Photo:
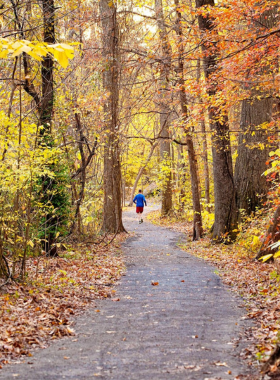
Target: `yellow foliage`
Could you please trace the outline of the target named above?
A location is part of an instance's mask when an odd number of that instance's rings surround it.
[[[262,260],[264,262],[268,261],[269,259],[273,257],[273,254],[269,254],[267,255],[266,255],[260,258],[262,259],[259,260]]]
[[[203,224],[206,229],[210,229],[212,226],[214,222],[215,218],[215,217],[214,213],[210,213],[206,211],[202,211],[202,216]]]
[[[25,40],[19,40],[15,41],[7,39],[0,38],[0,58],[4,59],[17,57],[23,53],[30,55],[34,60],[41,61],[49,54],[53,56],[63,68],[67,67],[69,63],[69,59],[73,59],[74,55],[74,48],[67,44],[48,44],[40,42],[36,42]]]
[[[261,243],[260,238],[257,236],[253,236],[253,240],[251,244],[252,250],[254,250],[260,247]]]

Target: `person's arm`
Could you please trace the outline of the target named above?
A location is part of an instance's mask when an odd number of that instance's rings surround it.
[[[147,205],[147,203],[145,198],[144,196],[144,201],[146,207]]]
[[[137,204],[136,203],[137,199],[136,195],[133,200],[133,203]]]

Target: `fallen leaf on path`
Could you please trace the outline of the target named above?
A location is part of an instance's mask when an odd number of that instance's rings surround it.
[[[152,281],[151,284],[151,285],[155,286],[159,285],[159,282]]]
[[[258,251],[252,251],[252,237],[260,235],[260,231],[266,231],[272,216],[272,213],[265,214],[258,218],[249,219],[245,226],[245,230],[238,236],[237,242],[230,246],[222,246],[212,245],[210,237],[207,237],[198,242],[188,242],[180,244],[180,248],[208,262],[216,267],[225,284],[231,287],[232,290],[242,295],[248,309],[248,314],[241,319],[245,320],[249,318],[254,318],[257,323],[254,327],[249,327],[242,333],[241,338],[247,346],[242,350],[241,358],[248,361],[249,365],[257,364],[256,358],[262,362],[266,361],[273,351],[280,329],[280,303],[279,299],[280,289],[279,285],[280,279],[280,272],[274,263],[261,263],[253,260]],[[177,220],[170,218],[162,219],[159,213],[153,215],[153,222],[157,224],[187,235],[192,235],[193,224],[185,220]],[[235,378],[240,379],[254,380],[257,378],[241,375]],[[214,279],[208,278],[209,286]]]
[[[223,362],[224,363],[220,362],[215,362],[214,364],[217,366],[223,366],[228,367],[227,363]]]

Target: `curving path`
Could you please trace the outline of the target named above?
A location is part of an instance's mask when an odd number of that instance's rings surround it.
[[[82,316],[78,317],[75,329],[78,337],[59,340],[46,349],[37,351],[26,363],[5,367],[0,373],[0,379],[45,380],[85,380],[98,378],[103,379],[128,380],[160,380],[169,379],[192,380],[235,379],[236,375],[248,373],[239,359],[239,350],[234,344],[243,328],[245,323],[241,318],[244,312],[240,306],[241,301],[227,290],[211,267],[204,262],[180,250],[176,245],[181,236],[166,229],[152,225],[146,222],[138,226],[134,212],[130,211],[125,214],[125,225],[129,231],[136,231],[135,236],[128,239],[124,247],[127,265],[127,273],[116,289],[120,302],[99,301],[98,306],[100,313],[90,310]],[[152,282],[159,284],[153,287]]]

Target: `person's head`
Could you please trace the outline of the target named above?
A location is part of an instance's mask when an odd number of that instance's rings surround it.
[[[142,191],[143,190],[139,189],[139,193],[142,193]]]

